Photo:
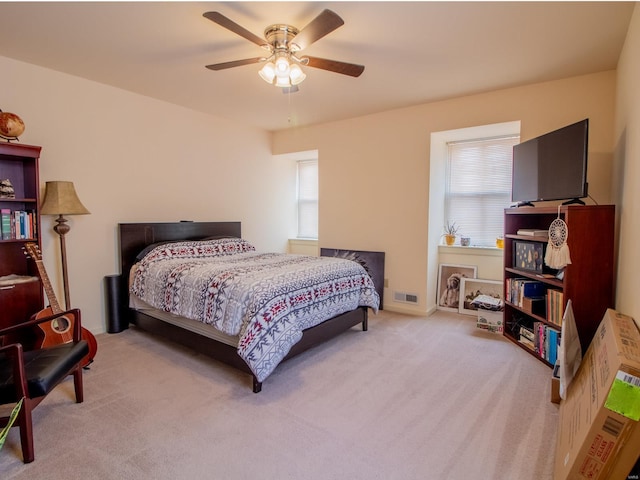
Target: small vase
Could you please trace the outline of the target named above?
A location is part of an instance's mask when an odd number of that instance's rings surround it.
[[[470,237],[461,237],[461,238],[460,242],[461,246],[470,246]]]
[[[453,235],[445,234],[445,241],[446,245],[450,246],[454,245],[456,237],[457,236]]]

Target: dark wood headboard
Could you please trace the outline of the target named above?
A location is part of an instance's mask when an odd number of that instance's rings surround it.
[[[131,268],[136,261],[136,255],[148,245],[158,242],[172,240],[196,240],[208,237],[222,236],[241,237],[241,222],[174,222],[170,223],[119,223],[120,259],[121,274],[124,280],[128,279],[128,275]]]

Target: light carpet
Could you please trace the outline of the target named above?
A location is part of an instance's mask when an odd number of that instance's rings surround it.
[[[428,317],[408,316],[384,311],[371,316],[367,333],[356,328],[279,366],[263,385],[262,393],[252,394],[250,376],[133,327],[121,333],[99,335],[97,359],[85,373],[85,402],[75,405],[71,379],[61,384],[34,412],[35,462],[23,465],[17,428],[13,428],[0,455],[0,478],[7,479],[297,479],[389,479],[424,480],[503,479],[552,479],[558,410],[549,400],[551,369],[499,335],[477,330],[474,317],[439,311]]]

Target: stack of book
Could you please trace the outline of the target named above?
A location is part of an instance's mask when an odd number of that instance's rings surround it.
[[[517,235],[525,236],[544,237],[548,237],[548,229],[544,230],[540,229],[518,229],[517,231]]]
[[[506,278],[506,284],[507,300],[514,305],[523,309],[524,303],[524,297],[540,297],[544,296],[544,285],[542,282],[525,278]]]
[[[562,290],[552,289],[548,289],[546,297],[546,317],[547,321],[556,325],[561,326],[564,312],[564,299]]]
[[[519,337],[519,342],[524,345],[528,348],[535,351],[535,342],[536,336],[533,330],[525,327],[526,326],[520,326]]]
[[[533,322],[532,328],[528,328],[524,326],[520,326],[519,338],[519,342],[534,352],[539,356],[544,359],[552,365],[556,363],[560,341],[560,332],[555,329],[548,326],[541,322]]]
[[[27,211],[17,210],[13,211],[4,208],[0,210],[0,225],[1,239],[5,240],[16,239],[32,239],[36,237],[36,213],[33,211]]]

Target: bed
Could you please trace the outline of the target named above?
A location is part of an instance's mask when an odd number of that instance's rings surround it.
[[[257,252],[251,244],[242,239],[240,222],[177,222],[173,223],[119,223],[121,274],[119,280],[120,311],[127,321],[144,330],[163,336],[250,374],[255,394],[260,392],[264,381],[280,363],[357,325],[365,332],[368,327],[368,309],[378,310],[379,295],[366,271],[354,262],[337,259]],[[293,284],[295,293],[288,292],[278,283],[282,277],[288,290]],[[347,269],[345,279],[339,278],[336,269]],[[156,277],[166,279],[161,286],[151,283]],[[336,298],[325,296],[328,289],[338,294]],[[245,282],[248,291],[242,290],[238,284]],[[315,271],[323,283],[316,285]],[[235,297],[230,296],[236,291],[241,292]],[[298,306],[289,311],[291,304]],[[327,289],[327,278],[331,279]]]

